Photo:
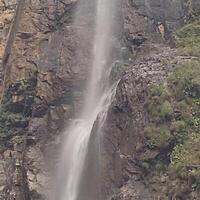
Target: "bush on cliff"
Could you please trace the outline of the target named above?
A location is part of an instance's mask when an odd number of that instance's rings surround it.
[[[32,109],[31,106],[33,102],[33,95],[34,87],[36,86],[32,79],[28,80],[22,79],[23,80],[18,80],[10,85],[7,90],[4,96],[4,98],[1,105],[0,106],[0,149],[3,149],[5,145],[9,142],[9,140],[12,136],[13,130],[12,132],[13,127],[15,129],[21,128],[22,130],[28,126],[29,117]]]
[[[176,31],[175,36],[177,46],[182,53],[188,54],[194,56],[199,56],[200,52],[200,20],[197,20],[197,21],[190,23],[182,27],[181,27]]]
[[[146,162],[151,169],[156,162],[156,166],[161,165],[165,165],[161,173],[168,174],[168,179],[165,184],[167,189],[165,192],[169,199],[173,197],[177,199],[188,198],[190,199],[189,196],[185,197],[186,189],[188,194],[197,192],[200,188],[200,111],[200,64],[198,61],[192,62],[192,61],[182,65],[178,65],[167,79],[166,83],[155,84],[150,87],[146,104],[149,121],[149,124],[144,131],[147,143],[146,144],[147,152],[152,150],[152,153],[144,154],[144,162]],[[171,189],[172,182],[176,182],[175,186]],[[152,158],[152,154],[156,156]]]

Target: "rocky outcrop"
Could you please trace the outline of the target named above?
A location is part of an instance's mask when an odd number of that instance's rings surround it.
[[[146,144],[146,139],[144,133],[144,129],[148,123],[148,118],[146,104],[148,93],[148,89],[151,84],[159,83],[165,80],[170,72],[177,65],[196,58],[192,56],[181,56],[177,50],[171,48],[164,44],[168,39],[167,35],[179,24],[182,22],[183,16],[187,17],[187,10],[183,1],[124,1],[123,8],[125,38],[125,43],[129,50],[134,54],[129,54],[129,63],[125,63],[127,69],[122,76],[118,84],[115,97],[108,113],[106,124],[104,128],[104,138],[103,142],[104,148],[102,155],[104,162],[103,167],[103,181],[104,191],[112,199],[152,199],[156,198],[152,192],[146,184],[145,175],[146,171],[142,161],[143,152]],[[157,156],[156,152],[152,152],[149,156],[153,158]]]
[[[170,41],[172,32],[177,26],[186,22],[193,17],[198,14],[200,9],[200,5],[198,1],[194,0],[177,0],[173,1],[153,0],[124,0],[123,6],[125,27],[125,35],[127,39],[128,46],[140,46],[149,36],[154,39],[158,40],[157,34],[158,32],[161,36],[163,38]]]
[[[165,49],[166,55],[159,54],[148,57],[144,61],[134,65],[124,76],[120,81],[118,85],[115,98],[109,110],[106,124],[108,125],[104,128],[105,134],[104,141],[106,160],[108,160],[105,169],[109,169],[104,177],[107,184],[107,192],[109,192],[111,188],[118,188],[123,187],[128,182],[129,185],[139,185],[142,177],[142,171],[139,170],[139,164],[137,161],[137,154],[144,144],[144,135],[143,131],[146,121],[144,106],[147,93],[148,85],[154,81],[159,81],[163,79],[172,66],[165,66],[163,60],[171,60],[173,56],[173,52],[169,49]],[[145,186],[140,186],[141,190]],[[139,196],[136,198],[143,199]],[[138,192],[139,195],[143,192]]]
[[[179,24],[187,21],[192,15],[196,15],[199,12],[200,6],[199,2],[195,0],[179,0],[173,1],[153,0],[133,0],[128,2],[135,8],[139,16],[143,16],[144,17],[151,23],[155,26],[161,27],[163,25],[166,30],[166,34],[169,30],[169,32]]]
[[[149,85],[156,83],[159,83],[166,79],[167,76],[173,68],[178,64],[186,62],[192,59],[192,57],[184,56],[178,56],[175,50],[171,49],[168,47],[157,45],[157,52],[147,56],[134,64],[130,64],[130,69],[126,71],[118,84],[116,94],[108,113],[106,124],[104,128],[104,151],[102,157],[106,160],[104,168],[104,175],[105,191],[108,195],[111,191],[110,188],[117,188],[119,189],[117,197],[113,197],[113,199],[130,199],[134,197],[137,199],[153,199],[153,198],[146,188],[144,179],[145,169],[143,165],[141,156],[143,156],[142,152],[144,151],[146,143],[144,132],[144,128],[147,126],[148,120],[146,106]],[[154,158],[157,154],[152,155]],[[145,191],[146,197],[143,196]],[[137,188],[135,192],[133,188]],[[130,197],[125,197],[127,195]]]

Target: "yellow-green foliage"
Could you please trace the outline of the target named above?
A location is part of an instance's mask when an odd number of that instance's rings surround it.
[[[142,155],[145,162],[147,162],[148,169],[151,169],[160,165],[165,167],[160,168],[156,168],[159,173],[166,175],[166,182],[162,182],[164,190],[163,195],[165,195],[171,199],[197,199],[198,193],[200,189],[200,58],[200,19],[177,30],[176,35],[176,42],[179,49],[198,57],[195,61],[190,61],[177,65],[164,83],[156,84],[150,86],[146,103],[149,124],[145,128],[144,132],[146,139],[146,149]]]
[[[180,28],[176,31],[175,36],[177,46],[181,51],[190,55],[199,56],[200,50],[200,20],[193,22],[184,26]]]
[[[182,144],[178,145],[174,148],[174,150],[171,155],[171,165],[177,172],[182,178],[192,178],[193,184],[200,184],[200,134],[191,134],[187,140]]]
[[[151,130],[149,127],[147,132],[145,131],[148,140],[152,140],[154,141],[149,143],[155,143],[157,147],[164,143],[159,139],[163,135],[158,127],[163,127],[164,125],[166,130],[167,128],[169,133],[168,136],[168,141],[175,139],[179,142],[192,130],[196,132],[199,130],[200,124],[200,64],[197,62],[188,62],[187,64],[181,65],[176,67],[174,71],[167,80],[167,84],[162,84],[152,85],[149,90],[149,96],[147,102],[147,109],[149,117],[150,124]],[[156,142],[155,141],[154,137],[158,139]],[[155,128],[151,127],[157,127],[155,132]],[[148,137],[150,133],[151,137]],[[160,144],[157,142],[160,141]]]
[[[185,64],[176,67],[176,68],[169,78],[168,79],[169,85],[170,83],[170,88],[173,94],[174,95],[175,95],[178,100],[182,100],[187,98],[188,97],[200,98],[200,63],[197,61],[192,61],[194,62],[189,62]]]
[[[167,101],[163,101],[165,102],[161,105],[160,114],[161,118],[162,116],[162,119],[166,119],[166,120],[171,118],[173,114],[173,109],[170,102],[166,100]]]
[[[170,138],[171,137],[170,132],[168,127],[164,125],[158,126],[160,127],[156,127],[153,125],[149,125],[149,126],[145,128],[145,134],[148,140],[149,140],[148,147],[151,148],[161,148],[165,147],[168,143]]]
[[[192,114],[192,107],[188,104],[187,104],[185,100],[180,101],[174,102],[174,106],[176,111],[175,118],[175,119],[179,121],[180,120],[184,121],[187,124],[191,124]]]
[[[188,63],[177,67],[168,79],[168,81],[169,89],[173,98],[174,99],[175,99],[174,103],[174,107],[179,115],[175,116],[175,119],[184,121],[186,125],[196,129],[196,132],[199,128],[200,124],[200,63],[198,62],[188,62]]]
[[[170,102],[169,101],[169,96],[166,87],[162,84],[155,84],[151,86],[149,92],[149,98],[147,104],[148,111],[150,115],[151,116],[150,121],[155,122],[159,122],[165,120],[170,120],[171,117],[173,113],[173,109]]]
[[[168,148],[166,159],[170,160],[170,164],[166,166],[167,170],[170,175],[169,181],[172,180],[176,180],[177,186],[173,192],[175,197],[180,196],[185,192],[184,187],[192,188],[193,191],[200,189],[200,63],[196,61],[194,62],[190,62],[177,66],[167,80],[165,84],[152,85],[149,89],[147,104],[147,110],[149,118],[149,124],[145,129],[144,133],[147,141],[146,144],[148,154],[144,155],[146,161],[148,162],[152,159],[151,155],[156,151],[165,153]]]
[[[144,131],[146,139],[146,149],[143,156],[144,161],[147,163],[148,169],[151,168],[151,160],[155,158],[156,152],[160,154],[165,153],[165,160],[157,162],[166,166],[160,170],[165,170],[165,173],[169,174],[168,180],[166,183],[166,188],[168,188],[175,198],[182,199],[182,194],[186,192],[185,188],[191,188],[191,191],[195,192],[200,189],[200,80],[200,63],[196,62],[189,62],[185,64],[177,66],[167,80],[165,84],[155,84],[150,87],[146,106],[149,119],[149,123],[146,127]],[[170,189],[170,185],[176,180],[176,186]]]
[[[147,140],[147,146],[152,149],[155,148],[163,148],[167,146],[170,141],[172,137],[170,129],[170,124],[173,117],[174,112],[170,100],[170,96],[168,92],[167,86],[163,84],[155,84],[150,87],[149,92],[149,97],[147,101],[147,112],[148,110],[150,124],[145,129],[145,133]]]
[[[179,121],[175,121],[171,123],[170,130],[174,132],[180,132],[185,131],[186,127],[186,123],[184,121],[178,120]]]
[[[153,84],[150,88],[150,96],[153,97],[157,96],[160,97],[164,98],[166,95],[166,90],[163,84]]]

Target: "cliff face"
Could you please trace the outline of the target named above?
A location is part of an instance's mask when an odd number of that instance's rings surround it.
[[[62,139],[60,133],[69,119],[73,117],[80,108],[86,79],[88,72],[88,64],[91,60],[90,53],[92,44],[90,39],[93,35],[91,26],[92,22],[90,7],[88,13],[74,23],[75,12],[77,1],[32,0],[26,2],[23,14],[21,18],[18,31],[6,66],[9,70],[5,80],[5,92],[2,111],[6,116],[0,120],[2,124],[9,124],[5,130],[1,130],[1,140],[0,185],[2,199],[15,199],[19,200],[38,199],[44,199],[50,186],[51,171],[55,169],[58,150]],[[105,129],[105,137],[103,141],[104,149],[103,156],[105,163],[103,163],[103,183],[104,193],[113,200],[150,199],[164,199],[159,192],[148,186],[150,176],[145,176],[146,170],[142,159],[146,146],[145,128],[149,123],[149,116],[146,105],[151,84],[163,82],[176,65],[195,59],[193,55],[180,54],[176,49],[171,49],[167,44],[174,46],[173,38],[171,34],[176,27],[198,14],[200,10],[200,4],[198,0],[189,1],[185,0],[177,0],[173,1],[165,0],[123,0],[120,8],[122,29],[118,31],[122,46],[121,50],[123,55],[120,61],[120,71],[116,66],[116,75],[120,78],[115,97],[109,110]],[[1,11],[0,21],[1,35],[1,43],[0,54],[6,46],[6,38],[13,18],[17,2],[13,0],[8,3],[2,0],[0,5]],[[148,156],[152,159],[160,155],[159,151],[150,151]],[[161,178],[156,175],[152,178]]]
[[[187,143],[187,139],[183,139],[181,142],[176,137],[173,129],[171,123],[177,120],[176,115],[177,109],[171,93],[171,86],[168,87],[166,92],[169,96],[165,99],[164,105],[169,101],[172,105],[172,119],[167,122],[162,122],[163,106],[159,107],[160,102],[155,99],[150,99],[155,102],[149,105],[151,90],[152,86],[162,84],[167,85],[171,85],[170,81],[166,81],[178,66],[187,65],[190,69],[190,63],[199,58],[195,52],[187,52],[187,44],[179,44],[171,33],[179,26],[184,23],[199,12],[199,2],[195,1],[124,1],[123,7],[124,21],[124,28],[125,32],[124,39],[131,52],[133,53],[129,63],[124,63],[126,69],[120,79],[117,89],[115,97],[108,113],[107,122],[104,129],[105,133],[104,142],[104,152],[103,156],[106,161],[105,172],[104,170],[105,191],[109,196],[110,188],[115,188],[117,192],[110,198],[114,200],[124,199],[128,200],[135,199],[198,199],[199,190],[190,188],[197,183],[192,181],[187,185],[182,179],[190,180],[186,177],[173,178],[177,172],[171,172],[173,167],[172,161],[174,153],[173,148],[175,149],[180,145]],[[180,37],[184,41],[186,36],[180,34],[188,34],[188,39],[193,40],[192,35],[190,39],[189,27],[185,27],[174,37]],[[153,123],[159,129],[156,135],[156,129],[148,131]],[[171,49],[166,43],[170,45],[179,47]],[[165,134],[168,135],[168,130],[170,135],[163,139]],[[187,133],[192,131],[184,129]],[[163,135],[163,127],[166,131]],[[155,135],[155,141],[151,140]],[[159,144],[153,144],[156,140]],[[171,126],[169,129],[165,127]],[[154,119],[155,115],[158,118]]]
[[[89,63],[90,40],[91,34],[87,32],[87,26],[90,22],[88,17],[85,19],[80,19],[80,26],[75,26],[72,20],[76,6],[76,1],[57,2],[53,1],[36,1],[27,1],[21,18],[19,27],[6,68],[9,69],[6,79],[2,82],[6,87],[2,106],[8,116],[3,120],[10,123],[10,115],[18,117],[17,122],[8,127],[9,131],[5,138],[1,136],[2,148],[2,175],[1,190],[3,199],[34,199],[43,198],[42,195],[47,192],[47,187],[50,177],[49,170],[53,171],[56,166],[57,145],[61,143],[59,134],[64,124],[64,120],[72,117],[79,108],[82,98],[83,85],[86,79],[87,67],[87,63]],[[6,18],[6,23],[3,27],[3,33],[8,29],[12,22],[12,16],[14,18],[15,0],[12,5],[2,3],[2,16],[6,12],[10,12],[10,21]],[[2,39],[2,48],[6,48],[6,39]],[[21,197],[23,193],[28,193],[28,197]],[[84,34],[85,39],[83,42],[81,34]],[[4,178],[3,174],[11,174]],[[8,36],[7,31],[4,37]],[[20,175],[12,176],[18,174],[18,170]],[[77,48],[82,46],[84,48]]]

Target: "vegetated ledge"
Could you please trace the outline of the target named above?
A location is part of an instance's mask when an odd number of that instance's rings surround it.
[[[143,167],[146,172],[145,178],[156,197],[162,199],[189,199],[193,200],[199,198],[200,190],[200,104],[200,60],[199,56],[200,48],[200,21],[195,21],[180,28],[176,31],[175,36],[177,46],[180,53],[186,55],[194,56],[197,58],[193,61],[188,61],[182,64],[176,66],[172,73],[168,77],[165,82],[158,84],[152,84],[148,90],[148,96],[145,107],[147,111],[148,121],[148,126],[146,126],[144,131],[146,140],[145,149],[140,158],[141,158]]]
[[[25,79],[17,80],[13,83],[9,85],[4,94],[4,98],[0,107],[0,154],[4,164],[3,173],[7,175],[1,179],[5,179],[5,183],[10,183],[1,188],[0,193],[0,198],[5,199],[9,198],[13,198],[13,195],[17,199],[25,199],[29,200],[30,198],[26,172],[25,161],[25,156],[27,141],[27,130],[32,112],[32,107],[34,100],[36,84],[36,79],[37,78],[33,77],[29,79]]]
[[[24,131],[27,126],[28,128],[29,118],[31,117],[32,109],[32,105],[34,101],[36,83],[36,79],[35,78],[31,78],[28,80],[24,79],[18,80],[11,84],[9,86],[5,93],[4,98],[1,105],[0,106],[0,144],[3,149],[9,142],[9,139],[13,137],[13,132],[17,132],[20,130],[20,132]]]

